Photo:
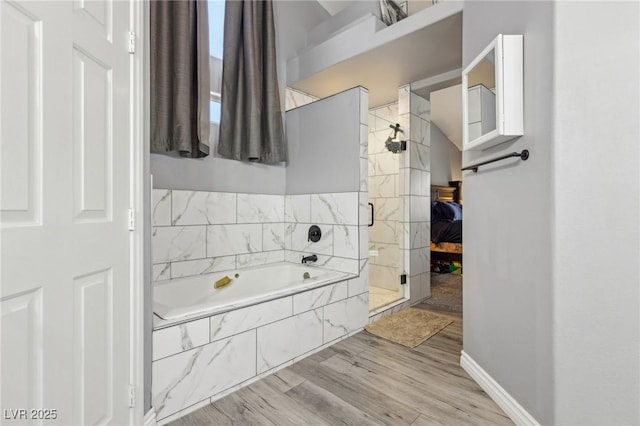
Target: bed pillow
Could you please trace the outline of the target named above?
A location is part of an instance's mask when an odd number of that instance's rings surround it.
[[[447,202],[448,206],[454,211],[454,216],[453,220],[462,220],[462,206],[459,204],[455,202]]]

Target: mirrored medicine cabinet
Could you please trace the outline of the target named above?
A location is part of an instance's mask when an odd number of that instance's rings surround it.
[[[500,34],[464,69],[462,77],[463,97],[463,150],[483,150],[524,134],[523,111],[523,35],[504,35]]]

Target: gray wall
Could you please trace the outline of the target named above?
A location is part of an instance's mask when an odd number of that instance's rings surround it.
[[[463,223],[464,243],[464,350],[531,414],[542,424],[553,424],[553,322],[551,228],[551,148],[553,141],[553,112],[552,108],[554,4],[550,2],[504,2],[466,1],[464,7],[463,34],[463,66],[467,65],[499,33],[524,35],[524,112],[525,136],[486,150],[463,153],[463,164],[469,164],[501,154],[526,148],[532,153],[528,161],[506,161],[482,168],[477,173],[463,172],[465,216]]]
[[[286,112],[286,129],[288,137],[289,163],[286,172],[286,195],[300,194],[336,192],[351,192],[359,190],[360,137],[361,105],[361,88],[357,87]]]
[[[557,2],[556,6],[555,81],[553,165],[555,179],[554,209],[555,289],[554,294],[556,417],[556,424],[600,425],[605,424],[640,424],[640,243],[639,238],[640,142],[640,8],[638,2]]]
[[[498,33],[525,34],[525,136],[483,152],[463,153],[465,165],[501,153],[528,148],[531,152],[530,161],[490,166],[476,174],[465,173],[465,285],[464,350],[542,424],[640,424],[640,293],[638,278],[640,272],[639,181],[640,156],[639,95],[640,10],[637,2],[575,2],[465,2],[463,54],[465,65]]]
[[[431,134],[430,157],[430,162],[431,184],[448,186],[448,182],[454,180],[461,180],[461,167],[462,153],[444,134],[432,121],[430,127]]]
[[[274,194],[285,194],[285,171],[283,165],[265,165],[229,160],[218,157],[213,146],[211,155],[202,159],[188,159],[158,154],[151,154],[151,172],[154,178],[154,187],[159,188]],[[315,1],[274,1],[274,11],[276,30],[276,44],[280,87],[282,94],[282,105],[284,110],[284,93],[286,78],[286,60],[305,44],[307,30],[313,27],[330,15]]]
[[[236,161],[218,157],[213,151],[209,156],[201,159],[190,159],[158,154],[151,154],[151,170],[155,188],[210,191],[276,194],[284,194],[285,186],[285,169],[283,165],[268,165]]]

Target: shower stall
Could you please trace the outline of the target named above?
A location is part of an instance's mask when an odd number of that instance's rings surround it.
[[[430,184],[429,163],[429,102],[411,92],[409,85],[399,88],[398,102],[370,109],[368,117],[368,185],[369,209],[369,307],[371,316],[387,311],[393,307],[405,303],[402,307],[415,303],[429,296],[429,269],[430,265],[429,238]]]
[[[404,272],[401,248],[402,205],[400,195],[400,172],[403,142],[406,138],[408,121],[398,113],[398,102],[369,110],[368,156],[369,202],[370,211],[369,232],[369,270],[370,274],[369,293],[369,306],[371,314],[406,297],[401,282],[401,277]]]

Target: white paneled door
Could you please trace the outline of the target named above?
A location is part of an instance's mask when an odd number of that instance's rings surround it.
[[[0,280],[1,338],[1,424],[38,424],[81,425],[129,424],[130,340],[130,239],[127,219],[130,202],[130,102],[129,1],[91,0],[59,1],[0,1],[0,99],[0,171],[1,273]]]

